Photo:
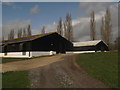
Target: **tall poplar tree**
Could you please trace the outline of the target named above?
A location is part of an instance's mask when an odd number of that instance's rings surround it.
[[[41,32],[41,34],[44,34],[45,32],[45,26],[43,26]]]
[[[23,30],[23,37],[26,37],[27,35],[25,27]]]
[[[95,15],[94,11],[91,12],[90,25],[90,36],[91,40],[95,40],[96,38],[96,30],[95,29],[96,27],[95,24],[96,26],[95,21]]]
[[[29,23],[27,30],[27,35],[30,36],[32,35],[31,31],[31,27]]]
[[[65,37],[67,39],[70,41],[73,41],[73,33],[72,20],[71,15],[68,13],[66,16],[66,21],[65,19],[64,25]]]
[[[22,37],[22,28],[18,30],[17,37],[20,38]]]
[[[60,18],[60,19],[57,26],[57,33],[61,35],[63,35],[62,22],[62,18]]]
[[[111,16],[109,8],[106,8],[106,12],[104,16],[105,17],[102,17],[101,31],[101,37],[103,41],[105,41],[108,46],[109,46],[112,38],[112,27],[111,20]]]
[[[112,27],[111,20],[111,16],[109,8],[106,8],[105,20],[105,24],[106,36],[106,41],[105,41],[108,45],[109,47],[110,43],[110,42],[112,38],[112,33],[111,35],[112,31]]]

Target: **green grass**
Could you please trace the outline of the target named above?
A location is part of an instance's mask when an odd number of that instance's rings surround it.
[[[2,87],[5,88],[28,88],[30,83],[29,79],[28,78],[28,71],[18,71],[14,72],[10,72],[2,73]]]
[[[86,72],[92,76],[97,78],[98,79],[102,81],[107,85],[113,88],[118,88],[118,53],[116,52],[102,52],[98,53],[93,53],[81,54],[78,56],[76,60],[79,65],[85,70],[86,70]]]
[[[1,58],[0,60],[0,64],[1,63],[13,62],[18,61],[29,60],[31,58]]]

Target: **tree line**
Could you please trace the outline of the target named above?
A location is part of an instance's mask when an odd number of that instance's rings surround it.
[[[17,35],[17,38],[27,37],[32,35],[31,26],[32,25],[28,24],[27,28],[22,28],[18,29],[17,33],[16,34],[14,29],[11,29],[9,33],[8,34],[8,40],[15,39],[15,35]],[[45,26],[43,26],[41,30],[41,34],[44,34],[45,32]],[[2,40],[4,40],[4,36],[2,36]]]
[[[112,30],[111,17],[110,9],[108,8],[106,8],[106,10],[105,14],[101,19],[101,23],[100,32],[101,38],[110,48],[112,37]],[[90,25],[90,34],[91,40],[95,40],[96,38],[96,26],[95,15],[94,11],[91,12]]]
[[[66,14],[66,19],[63,21],[61,17],[60,19],[57,26],[56,30],[58,31],[56,32],[67,39],[67,40],[72,41],[73,41],[73,32],[72,21],[71,14],[67,13],[69,14]],[[25,37],[30,36],[32,35],[30,23],[27,28],[28,29],[24,28],[20,28],[17,32],[17,38]],[[8,35],[8,40],[14,39],[16,34],[14,29],[11,29]],[[44,34],[45,32],[45,26],[43,26],[41,30],[41,34]],[[3,35],[3,39],[4,41],[4,37]]]
[[[116,45],[117,47],[120,45],[117,45],[119,40],[120,40],[120,37],[115,40],[115,44],[113,44],[115,45],[111,44],[112,36],[112,29],[111,18],[111,14],[109,8],[106,8],[106,11],[104,15],[101,19],[101,23],[100,30],[101,40],[102,40],[110,47],[111,45],[111,48],[115,48]],[[66,16],[65,20],[64,20],[60,17],[58,22],[56,30],[58,34],[59,34],[68,40],[72,42],[73,40],[74,42],[73,35],[73,31],[72,22],[72,18],[70,13],[67,13]],[[95,12],[93,11],[91,11],[90,16],[90,39],[92,40],[96,40],[96,25],[95,16]],[[17,35],[18,38],[30,36],[32,35],[30,23],[27,28],[22,28],[18,30]],[[15,33],[13,28],[8,35],[8,40],[16,38],[15,37]],[[45,26],[43,26],[41,30],[41,34],[44,34],[45,32]]]
[[[32,35],[30,23],[27,28],[26,30],[26,28],[22,28],[18,30],[17,34],[17,38],[25,37],[30,36]],[[15,37],[15,32],[13,28],[12,31],[11,29],[8,35],[8,40],[14,39]]]
[[[72,21],[71,14],[67,13],[69,14],[66,14],[66,19],[64,20],[61,19],[63,18],[60,18],[57,26],[57,33],[66,38],[67,40],[72,41],[73,41],[73,32]]]
[[[107,44],[110,50],[120,50],[120,37],[117,37],[115,41],[112,43],[111,44],[112,36],[112,29],[111,16],[110,9],[108,8],[106,8],[106,12],[105,13],[103,17],[102,15],[101,22],[100,30],[101,40],[102,40]],[[90,34],[91,40],[95,40],[96,38],[96,28],[95,15],[94,11],[91,12],[90,25]]]
[[[65,38],[70,41],[73,41],[73,32],[72,21],[71,14],[69,13],[66,14],[66,18],[64,21],[60,16],[60,18],[57,25],[56,32]],[[45,32],[45,26],[43,26],[41,30],[41,34],[44,34]]]
[[[120,47],[119,43],[120,41],[120,37],[116,38],[116,41],[115,39],[114,43],[115,44],[111,43],[112,37],[112,30],[111,15],[110,10],[111,9],[107,8],[106,9],[104,16],[102,16],[101,21],[100,32],[101,40],[103,40],[108,46],[111,50],[116,49],[120,49],[119,47]],[[65,21],[60,18],[57,26],[57,33],[58,33],[64,37],[68,40],[70,41],[74,41],[73,37],[73,33],[72,20],[71,15],[69,13],[66,15],[66,19]],[[96,25],[95,16],[95,12],[93,11],[91,11],[90,16],[90,39],[92,40],[96,40],[96,35],[97,37],[96,32]]]

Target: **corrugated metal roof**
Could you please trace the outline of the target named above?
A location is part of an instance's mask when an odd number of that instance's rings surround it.
[[[8,44],[21,42],[30,41],[41,37],[46,36],[57,32],[51,32],[49,33],[41,34],[29,36],[27,37],[17,38],[15,39],[2,41],[2,44]]]
[[[90,41],[78,42],[73,42],[73,46],[94,46],[98,44],[98,43],[102,41],[103,40],[93,40],[95,41]]]

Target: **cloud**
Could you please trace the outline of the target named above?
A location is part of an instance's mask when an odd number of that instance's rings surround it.
[[[90,40],[90,17],[88,16],[83,16],[85,17],[80,17],[76,19],[75,19],[72,21],[73,29],[74,40],[77,41],[86,41]],[[111,14],[112,28],[112,35],[113,37],[112,42],[115,40],[118,35],[118,9],[117,4],[113,4],[109,6]],[[99,11],[96,11],[95,15],[96,23],[96,30],[97,36],[96,34],[96,39],[101,39],[100,33],[101,19],[103,15],[104,17],[106,7],[103,4],[101,5],[105,7],[97,10]],[[56,28],[57,24],[48,24],[50,25],[45,25],[46,29],[46,32],[49,32],[56,31]],[[98,5],[95,6],[95,7],[96,8]],[[86,11],[88,8],[90,7],[86,8]],[[94,7],[94,6],[95,5],[91,6]],[[100,3],[95,3],[98,4]]]
[[[90,15],[90,13],[92,10],[96,13],[97,13],[102,10],[102,11],[106,9],[105,8],[109,6],[110,3],[106,2],[80,2],[80,8],[85,9],[86,12],[84,12],[88,15]]]
[[[22,8],[18,6],[13,2],[2,2],[2,5],[5,6],[12,7],[13,9],[20,8]]]
[[[32,30],[32,35],[36,35],[41,33],[40,30],[41,29],[32,29],[31,32]]]
[[[2,39],[2,24],[0,24],[0,42]]]
[[[73,27],[73,29],[74,37],[75,41],[86,41],[90,40],[90,17],[88,16],[83,15],[85,16],[81,17],[80,17],[76,19],[73,19],[72,23]],[[101,39],[100,36],[100,31],[101,21],[101,17],[104,16],[105,12],[106,5],[106,1],[105,3],[96,3],[96,5],[91,3],[92,2],[87,3],[86,1],[86,5],[84,5],[81,7],[79,8],[83,8],[83,6],[85,11],[86,11],[85,15],[86,14],[89,8],[93,8],[94,9],[96,13],[95,12],[96,25],[97,39]],[[111,14],[112,28],[113,39],[112,41],[116,40],[115,39],[118,35],[118,7],[117,3],[112,3],[114,4],[108,5],[110,9]],[[32,21],[30,20],[21,21],[19,20],[15,20],[13,21],[12,21],[6,24],[3,28],[3,30],[7,33],[11,30],[9,29],[16,28],[16,30],[21,27],[25,27]],[[52,32],[56,31],[57,23],[55,23],[51,24],[44,25],[45,27],[45,31],[48,32]],[[41,28],[37,29],[32,29],[32,33],[34,34],[38,34],[41,33]],[[101,6],[103,8],[98,8]],[[90,3],[92,4],[89,4]],[[7,37],[7,34],[6,35]]]
[[[6,40],[8,38],[8,33],[10,32],[11,29],[14,29],[15,30],[15,38],[17,34],[18,29],[20,29],[20,28],[27,28],[28,25],[29,24],[31,23],[31,20],[24,20],[22,21],[22,20],[13,20],[13,21],[9,21],[9,22],[3,25],[3,28],[0,30],[0,32],[2,32],[3,33],[3,35]],[[55,32],[56,31],[57,24],[55,23],[53,24],[42,25],[45,26],[45,31],[47,33],[47,32]],[[41,32],[42,27],[37,29],[32,28],[32,26],[31,26],[31,30],[33,35],[40,34]],[[0,37],[0,39],[3,37]],[[2,35],[1,35],[2,36]]]
[[[48,25],[44,25],[45,27],[46,32],[55,32],[57,27],[57,24],[51,24],[53,25],[49,24]]]
[[[99,0],[101,1],[95,0],[86,0],[82,1],[84,0],[78,0],[81,2],[112,2],[114,0]]]
[[[2,2],[2,5],[9,6],[11,6],[15,4],[12,2]]]
[[[4,2],[50,2],[48,1],[53,2],[73,2],[73,0],[65,0],[67,1],[63,0],[4,0]],[[74,2],[118,2],[120,0],[74,0]]]
[[[38,13],[40,9],[39,10],[39,5],[35,5],[34,7],[30,9],[30,13],[33,14],[37,14]]]
[[[3,25],[2,32],[5,39],[7,39],[8,34],[12,28],[13,29],[15,30],[15,33],[17,33],[18,29],[22,28],[26,28],[28,25],[29,24],[31,23],[31,20],[23,20],[25,21],[17,20],[12,20],[14,21],[9,21],[9,22]]]
[[[83,41],[90,40],[90,34],[89,36],[90,30],[89,26],[90,27],[89,23],[91,22],[89,22],[90,18],[86,16],[83,17],[78,18],[80,19],[72,20],[74,21],[72,22],[77,24],[74,24],[73,28],[74,30],[74,39],[77,41]],[[113,35],[112,43],[118,35],[118,8],[117,4],[113,3],[113,4],[109,6],[111,14],[112,28],[112,37]],[[87,2],[84,6],[84,7],[86,6],[87,8],[86,9],[87,11],[89,7],[95,8],[99,11],[96,11],[95,17],[96,21],[96,27],[97,39],[101,39],[100,36],[100,31],[101,21],[102,15],[103,17],[105,13],[105,9],[106,7],[104,5],[106,4],[102,4],[103,8],[104,7],[103,9],[101,8],[102,9],[97,9],[97,7],[97,6],[100,7],[99,4],[100,3],[95,3],[98,5],[93,5],[91,7],[91,5],[89,6]],[[78,23],[76,23],[77,21]]]

